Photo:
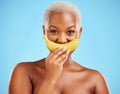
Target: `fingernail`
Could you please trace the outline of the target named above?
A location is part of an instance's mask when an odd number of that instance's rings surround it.
[[[59,49],[63,48],[61,47],[63,46],[59,46]]]
[[[63,50],[66,50],[66,47],[64,47]]]
[[[68,55],[70,52],[70,50],[68,50],[67,53]]]

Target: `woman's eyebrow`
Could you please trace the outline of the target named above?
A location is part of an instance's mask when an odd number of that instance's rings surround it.
[[[65,30],[72,28],[77,28],[75,27],[77,26],[73,25],[69,27]]]
[[[50,25],[49,28],[53,27],[57,29],[59,28],[53,25]]]
[[[70,26],[65,29],[67,30],[71,28],[76,28],[76,26],[74,25]],[[54,28],[59,29],[59,28],[53,25],[50,25],[49,28],[53,27]]]

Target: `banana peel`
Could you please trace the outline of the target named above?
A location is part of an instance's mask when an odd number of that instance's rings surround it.
[[[45,34],[44,36],[44,40],[45,38],[47,48],[52,52],[53,51],[61,46],[64,47],[71,52],[72,52],[77,48],[79,43],[79,39],[78,38],[74,39],[68,43],[62,44],[56,43],[49,40]]]

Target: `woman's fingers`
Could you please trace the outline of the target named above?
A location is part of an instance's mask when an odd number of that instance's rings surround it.
[[[66,56],[65,52],[64,54],[63,54],[59,57],[56,59],[56,63],[58,63],[63,60]]]
[[[69,51],[67,51],[67,52],[63,54],[59,57],[56,59],[57,63],[59,63],[64,64],[68,57],[69,53]]]
[[[63,65],[66,61],[68,58],[69,51],[66,51],[66,50],[62,48],[58,48],[58,49],[54,51],[54,54],[53,52],[51,53],[50,54],[45,60],[46,70],[46,77],[49,79],[55,79],[55,80],[59,78],[62,72],[63,66]]]
[[[60,47],[54,51],[48,55],[48,56],[45,60],[45,64],[50,63],[48,64],[53,63],[57,62],[56,61],[56,59],[54,58],[58,57],[58,56],[60,53],[60,51],[62,54],[63,50],[62,52],[63,48],[61,47]],[[57,53],[58,51],[59,53]]]
[[[59,51],[63,49],[61,46],[58,48],[47,56],[50,58],[52,58],[54,54],[55,54]]]
[[[48,56],[49,59],[52,59],[50,58],[54,59],[58,58],[60,55],[66,52],[66,48],[60,47],[57,49]]]
[[[67,49],[60,47],[59,48],[54,51],[55,52],[50,53],[50,55],[46,58],[45,62],[50,64],[51,63],[59,63],[57,64],[61,63],[59,64],[64,64],[68,57],[69,53],[70,52],[65,50]]]
[[[66,53],[66,54],[65,58],[61,61],[59,62],[63,65],[65,63],[68,58],[70,52],[69,49]]]
[[[53,57],[55,58],[53,59],[56,59],[61,56],[64,57],[61,55],[65,54],[66,50],[66,48],[61,48],[63,49],[59,50],[55,53],[54,53]]]

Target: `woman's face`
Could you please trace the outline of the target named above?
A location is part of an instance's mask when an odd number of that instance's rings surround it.
[[[48,39],[56,43],[61,43],[61,44],[70,42],[72,40],[76,38],[79,38],[80,35],[82,30],[81,28],[77,26],[76,22],[76,18],[70,13],[66,12],[57,12],[59,13],[54,13],[50,15],[50,19],[48,24],[48,28],[44,27],[44,29],[43,27],[45,35],[49,38]]]

